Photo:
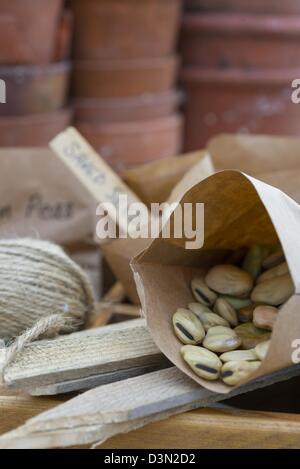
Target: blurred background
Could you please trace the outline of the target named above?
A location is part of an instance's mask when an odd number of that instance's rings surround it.
[[[295,0],[18,0],[0,0],[0,79],[5,80],[7,104],[0,104],[0,146],[46,146],[51,138],[70,124],[74,124],[115,170],[119,172],[186,151],[196,150],[204,147],[209,138],[221,132],[258,133],[281,135],[300,135],[300,108],[291,101],[291,82],[300,76],[300,2]]]

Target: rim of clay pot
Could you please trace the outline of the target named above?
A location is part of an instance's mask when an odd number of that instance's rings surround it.
[[[73,100],[74,105],[82,106],[96,109],[102,106],[105,107],[116,108],[126,108],[129,106],[131,107],[152,104],[156,102],[171,102],[178,105],[181,101],[182,93],[178,90],[174,89],[155,93],[146,93],[141,95],[124,97],[109,98],[78,98]]]
[[[70,0],[70,3],[73,4],[78,3],[76,4],[93,3],[97,3],[100,1],[98,0]],[[120,1],[121,0],[101,0],[102,3],[116,3]],[[154,2],[159,3],[165,0],[141,0],[144,2]],[[136,2],[136,0],[123,0],[122,3],[129,3]],[[171,1],[175,1],[174,0],[171,0]],[[142,1],[140,0],[139,0],[140,2]],[[176,1],[178,1],[179,0],[175,0]]]
[[[47,64],[29,65],[20,65],[4,66],[0,65],[0,78],[14,76],[34,75],[49,74],[53,74],[70,71],[72,66],[71,61],[67,60],[68,61],[56,62]]]
[[[121,70],[119,69],[127,70],[141,68],[155,68],[167,65],[171,65],[178,66],[180,62],[179,56],[174,54],[168,56],[152,58],[132,59],[125,60],[123,59],[96,60],[90,60],[86,61],[84,60],[74,61],[74,69],[99,70]]]
[[[251,69],[234,68],[223,70],[225,69],[202,69],[199,67],[185,67],[181,73],[181,79],[186,82],[205,83],[240,84],[242,83],[252,85],[261,84],[276,85],[285,84],[291,86],[292,81],[300,76],[300,68],[276,70],[272,69],[259,70]]]
[[[24,126],[40,124],[46,123],[48,122],[64,116],[70,116],[71,118],[73,112],[71,107],[67,107],[62,109],[45,113],[39,114],[32,114],[16,116],[0,116],[0,127],[6,126],[8,127],[17,125],[18,126]]]
[[[213,12],[214,11],[240,12],[249,13],[286,15],[291,14],[291,15],[299,13],[299,0],[274,0],[276,1],[268,0],[185,0],[185,7],[191,11]]]
[[[197,13],[193,14],[187,14],[183,16],[183,32],[197,32],[239,34],[262,34],[285,35],[290,36],[300,34],[300,15],[290,16],[269,15],[230,13]]]
[[[167,128],[179,125],[183,122],[183,117],[180,113],[176,112],[168,116],[142,121],[121,122],[111,123],[105,123],[83,122],[78,121],[75,123],[75,127],[78,126],[78,128],[83,129],[85,128],[97,132],[101,132],[101,131],[112,134],[118,134],[123,133],[130,134],[130,133],[134,134],[143,132],[147,133],[150,131],[160,130],[163,131]]]

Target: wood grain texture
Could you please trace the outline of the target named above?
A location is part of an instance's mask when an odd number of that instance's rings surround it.
[[[211,448],[215,449],[260,448],[300,448],[300,415],[276,413],[268,413],[249,411],[202,409],[174,416],[160,422],[148,424],[143,428],[125,434],[121,434],[113,437],[101,445],[99,449],[132,449],[136,448],[161,449],[175,448],[182,449],[206,449]]]
[[[153,372],[171,366],[167,361],[164,366],[163,362],[159,361],[157,364],[146,366],[134,367],[122,370],[115,371],[73,380],[70,380],[39,387],[29,392],[31,396],[45,396],[66,394],[66,393],[89,390],[104,384],[112,383],[134,377]]]
[[[59,429],[52,431],[31,432],[26,425],[20,427],[15,430],[5,434],[0,443],[1,449],[39,449],[65,447],[80,447],[93,443],[92,447],[97,447],[104,441],[113,436],[120,433],[127,433],[132,430],[135,430],[144,426],[148,423],[168,418],[174,411],[157,414],[147,418],[142,418],[130,421],[121,422],[117,424],[112,423],[97,425],[81,425],[76,427]],[[187,408],[181,407],[176,412],[184,412]]]
[[[29,396],[13,395],[1,391],[0,400],[0,434],[7,432],[23,424],[27,420],[43,412],[52,408],[65,401],[65,399],[56,397],[50,398],[34,398]]]
[[[167,418],[162,421],[148,424],[142,428],[112,437],[98,448],[103,449],[123,449],[146,448],[151,449],[186,448],[190,449],[201,448],[300,448],[300,415],[295,414],[251,411],[243,411],[232,408],[224,410],[214,409],[200,409]],[[52,408],[64,400],[60,398],[34,398],[18,396],[6,396],[0,395],[0,434],[11,430],[22,423],[27,419],[39,413]],[[81,431],[81,441],[84,441],[84,434],[94,432],[95,441],[100,438],[99,427],[95,426],[94,429],[84,427]],[[69,437],[72,446],[71,430]],[[57,446],[61,446],[58,441]]]
[[[117,324],[75,333],[71,335],[61,336],[53,340],[43,340],[29,344],[10,366],[5,370],[5,380],[10,389],[18,389],[31,391],[38,387],[42,393],[42,386],[49,386],[72,381],[72,391],[86,388],[86,379],[103,374],[106,375],[99,384],[110,382],[109,377],[114,381],[119,378],[112,373],[129,370],[128,377],[139,374],[138,368],[149,367],[156,369],[167,367],[168,362],[156,346],[146,328],[145,319],[138,319]],[[130,373],[131,368],[135,368],[136,373]],[[61,389],[60,392],[66,392],[67,389]]]
[[[82,394],[57,407],[34,418],[27,422],[27,427],[30,432],[45,431],[68,428],[74,428],[86,425],[96,425],[126,422],[146,417],[155,413],[163,412],[200,401],[210,398],[213,393],[200,387],[176,369],[173,367],[168,369],[159,371],[98,387]]]
[[[0,437],[0,448],[44,448],[73,446],[107,441],[110,437],[143,427],[148,424],[197,408],[214,405],[226,397],[221,394],[217,394],[200,387],[174,367],[116,383],[102,386],[79,396],[51,410],[45,412],[29,420],[21,427]],[[261,388],[273,381],[285,379],[299,373],[299,367],[294,366],[292,370],[288,369],[248,384],[231,392],[230,397]],[[286,420],[279,420],[280,424],[278,431],[284,433],[289,430],[299,436],[300,421],[297,417],[294,425],[290,427]],[[273,425],[266,425],[263,415],[259,415],[258,423],[267,434]],[[243,430],[249,428],[249,433],[254,435],[257,423],[251,426],[248,421]],[[207,425],[214,425],[220,429],[219,419],[214,421],[207,419]],[[231,423],[233,434],[235,423]],[[283,438],[282,446],[287,444]],[[296,444],[293,439],[292,445]],[[186,441],[183,446],[187,446]],[[224,429],[227,423],[223,425]]]
[[[29,431],[45,431],[87,425],[95,425],[126,422],[130,420],[134,420],[169,411],[176,413],[178,408],[186,406],[190,409],[209,406],[226,399],[264,387],[275,381],[280,381],[300,373],[300,366],[293,367],[250,383],[239,388],[234,388],[228,395],[218,394],[201,387],[195,382],[174,367],[98,387],[76,397],[50,411],[44,413],[28,422]]]
[[[244,411],[233,409],[199,409],[170,417],[158,422],[147,424],[142,428],[114,436],[98,447],[100,449],[131,449],[140,448],[153,449],[184,448],[193,449],[198,448],[202,449],[213,448],[223,449],[228,448],[278,448],[300,448],[300,415],[268,412]],[[45,399],[13,396],[9,398],[0,396],[0,433],[8,431],[24,422],[28,418],[54,406],[58,403],[58,399]],[[76,429],[78,440],[81,433],[80,441],[83,446],[85,433],[93,434],[95,441],[102,439],[98,426]],[[72,429],[68,435],[57,435],[58,441],[55,446],[59,447],[59,440],[68,438],[72,446]],[[36,442],[36,447],[42,443],[43,435]],[[46,434],[43,438],[49,438]],[[31,440],[31,445],[35,444]]]

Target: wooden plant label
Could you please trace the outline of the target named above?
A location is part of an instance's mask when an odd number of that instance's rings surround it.
[[[127,212],[118,203],[120,195],[126,195],[128,207],[131,203],[141,202],[138,198],[82,136],[75,128],[69,127],[64,131],[57,135],[50,143],[50,147],[97,201],[101,204],[108,203],[105,207],[110,218],[118,225],[121,232],[127,234]]]

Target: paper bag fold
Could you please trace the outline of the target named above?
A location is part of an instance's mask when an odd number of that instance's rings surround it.
[[[207,148],[216,172],[217,171],[228,169],[234,169],[246,173],[274,186],[279,188],[299,203],[300,203],[300,161],[299,156],[300,138],[295,137],[291,137],[256,135],[248,135],[222,134],[215,137],[209,141]]]
[[[143,166],[134,170],[127,171],[125,179],[132,189],[142,198],[141,200],[150,208],[151,203],[162,203],[166,202],[173,203],[177,203],[185,192],[195,184],[213,173],[213,167],[209,155],[204,150],[187,155],[170,158]],[[124,286],[129,297],[133,303],[138,304],[140,303],[136,290],[135,284],[130,266],[130,260],[149,247],[152,239],[129,239],[117,239],[102,245],[102,250],[111,269]]]
[[[190,288],[191,278],[197,273],[203,273],[211,266],[217,263],[224,263],[230,254],[237,249],[257,243],[268,246],[281,242],[295,287],[295,293],[281,309],[272,335],[271,344],[268,355],[257,372],[251,376],[251,379],[292,365],[293,340],[300,339],[300,300],[298,295],[300,291],[300,260],[297,254],[300,250],[300,206],[282,191],[240,172],[227,170],[214,174],[196,185],[185,194],[180,203],[181,208],[185,202],[193,203],[200,202],[205,204],[204,246],[198,250],[185,250],[186,238],[155,239],[147,250],[134,259],[132,265],[139,295],[151,334],[157,345],[166,356],[180,369],[204,387],[217,392],[228,393],[231,388],[220,382],[209,382],[197,377],[184,362],[180,355],[180,344],[173,331],[172,316],[178,307],[186,307],[189,302],[194,301]],[[171,228],[176,220],[176,210],[169,220]]]

